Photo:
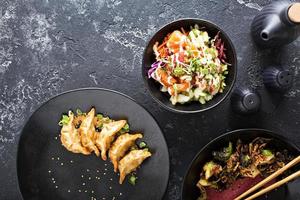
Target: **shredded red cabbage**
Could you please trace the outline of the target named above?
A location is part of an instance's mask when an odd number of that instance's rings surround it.
[[[153,63],[148,71],[148,78],[151,78],[152,73],[163,63],[161,61],[157,61]]]
[[[220,37],[219,36],[219,32],[216,36],[215,40],[215,44],[216,48],[218,51],[218,57],[223,63],[227,63],[226,62],[225,60],[227,59],[225,52],[226,49],[224,47],[224,41],[223,43]]]

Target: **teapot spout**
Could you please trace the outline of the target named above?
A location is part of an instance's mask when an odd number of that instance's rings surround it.
[[[273,20],[270,22],[269,23],[265,28],[261,30],[260,35],[261,39],[265,41],[268,41],[273,38],[276,37],[276,33],[277,34],[279,29],[280,29],[281,22],[280,21],[278,17],[277,20]]]
[[[300,3],[291,3],[294,1],[283,0],[285,1],[278,0],[264,7],[260,13],[254,18],[251,27],[251,31],[253,39],[260,47],[266,48],[277,47],[288,44],[293,41],[297,39],[298,36],[300,36],[300,14],[299,16]]]
[[[268,29],[263,29],[260,34],[261,39],[265,41],[268,41],[270,38],[270,33]]]

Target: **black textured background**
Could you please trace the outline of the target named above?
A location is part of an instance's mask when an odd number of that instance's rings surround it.
[[[144,106],[155,116],[164,132],[169,148],[171,164],[170,180],[165,199],[179,200],[182,180],[188,165],[200,148],[217,136],[227,131],[239,128],[255,127],[266,128],[277,132],[300,144],[299,124],[300,112],[300,83],[299,79],[300,63],[300,39],[282,49],[264,50],[258,50],[252,42],[249,33],[250,22],[263,6],[271,1],[265,0],[209,0],[205,1],[195,0],[123,0],[0,0],[0,154],[0,199],[8,200],[13,199],[21,199],[18,187],[15,164],[17,145],[22,126],[27,119],[38,106],[53,96],[67,90],[84,87],[102,87],[116,90],[131,96]],[[141,74],[141,59],[144,47],[150,36],[161,26],[171,21],[183,17],[194,17],[208,19],[220,25],[230,36],[236,48],[238,56],[238,75],[236,86],[245,85],[258,89],[263,96],[263,106],[260,112],[252,116],[239,116],[231,112],[228,99],[216,108],[201,114],[183,115],[172,113],[160,107],[153,101],[143,85]],[[282,65],[291,70],[296,76],[293,87],[281,98],[274,100],[264,88],[262,82],[261,69],[270,65]]]

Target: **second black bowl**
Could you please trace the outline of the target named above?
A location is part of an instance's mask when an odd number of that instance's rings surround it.
[[[251,142],[255,138],[259,137],[272,139],[269,145],[278,150],[283,149],[288,150],[289,154],[293,155],[294,157],[298,156],[300,152],[300,148],[284,137],[275,133],[274,132],[262,129],[242,129],[229,132],[218,137],[210,142],[200,150],[191,163],[184,178],[182,188],[182,200],[196,200],[200,195],[200,191],[196,185],[200,177],[200,173],[204,164],[212,159],[212,152],[216,150],[220,149],[225,146],[230,142],[236,143],[237,140],[240,139],[245,143]],[[273,191],[268,194],[269,195],[264,195],[256,200],[281,200],[283,199],[288,200],[297,199],[294,197],[298,197],[299,193],[297,188],[299,188],[300,182],[296,180]],[[300,165],[295,169],[299,170]]]
[[[186,113],[195,113],[204,111],[212,108],[216,106],[222,102],[229,94],[234,84],[236,78],[237,68],[237,61],[235,49],[231,41],[226,33],[219,27],[213,23],[202,19],[187,18],[174,21],[164,26],[155,33],[150,40],[147,45],[143,55],[142,72],[143,78],[148,89],[151,95],[159,104],[168,109],[175,112]],[[183,104],[172,105],[169,99],[170,97],[168,93],[164,93],[160,91],[160,84],[153,79],[149,79],[147,73],[153,62],[155,62],[155,56],[153,50],[153,45],[157,42],[161,43],[167,34],[172,32],[175,30],[180,30],[180,28],[184,28],[186,30],[190,30],[190,26],[195,26],[196,24],[203,30],[207,31],[210,37],[214,37],[216,35],[220,32],[220,37],[224,44],[226,50],[227,62],[231,64],[228,68],[229,72],[225,80],[226,86],[223,93],[220,93],[213,97],[213,99],[207,102],[203,105],[198,102],[194,102]]]

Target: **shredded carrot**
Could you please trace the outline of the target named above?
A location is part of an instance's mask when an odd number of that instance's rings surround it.
[[[159,49],[166,45],[166,44],[168,40],[164,41],[161,45],[159,45],[157,49]]]
[[[162,44],[158,46],[157,50],[158,48],[158,50],[164,46],[165,46],[169,39],[171,34],[169,33],[164,39]]]

